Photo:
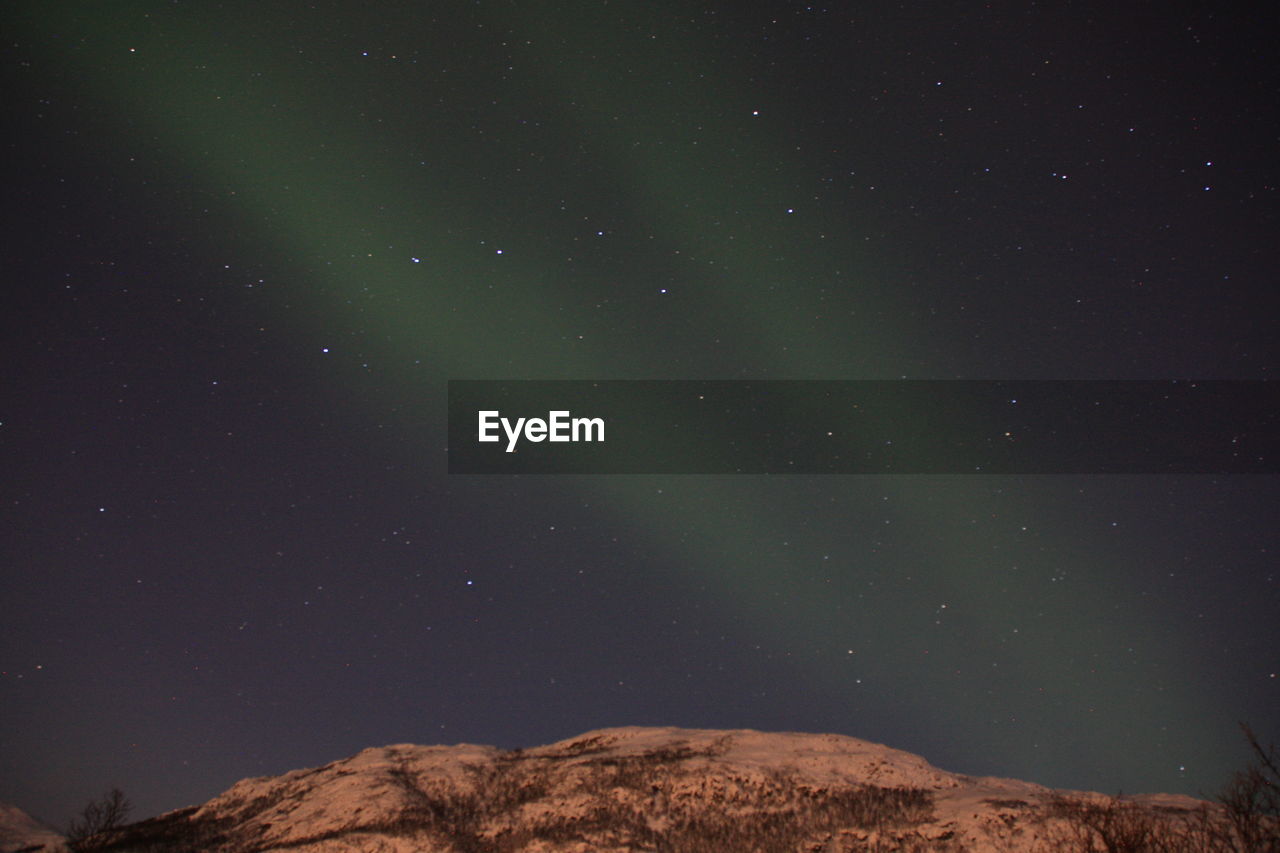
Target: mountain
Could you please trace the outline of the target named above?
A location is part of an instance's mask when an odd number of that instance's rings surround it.
[[[738,851],[1030,851],[1105,849],[1094,842],[1171,841],[1149,849],[1211,850],[1208,833],[1225,827],[1220,809],[1184,796],[1158,795],[1118,800],[1100,795],[1060,792],[1022,781],[964,776],[940,770],[916,755],[845,736],[662,728],[617,728],[594,731],[544,747],[510,751],[478,745],[380,747],[319,767],[242,781],[201,806],[183,809],[95,838],[94,850],[332,853],[409,853],[413,851],[584,853],[591,851],[669,851],[673,853],[734,853]],[[1107,849],[1148,849],[1132,845]]]
[[[65,849],[62,845],[62,836],[52,829],[40,823],[15,806],[5,803],[0,803],[0,853],[15,853],[20,850],[29,853],[36,851],[60,851]]]

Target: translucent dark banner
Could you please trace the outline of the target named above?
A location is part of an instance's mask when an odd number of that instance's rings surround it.
[[[703,381],[699,380],[517,381],[457,380],[449,382],[449,472],[453,474],[1216,474],[1280,472],[1276,383],[1265,381]]]

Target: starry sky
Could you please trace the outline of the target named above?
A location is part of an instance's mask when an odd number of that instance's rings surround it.
[[[6,155],[0,586],[0,796],[57,825],[111,785],[126,790],[139,817],[207,799],[241,778],[323,763],[371,746],[402,742],[532,746],[608,725],[665,725],[845,733],[919,753],[945,769],[1107,791],[1213,792],[1248,758],[1236,722],[1280,738],[1276,475],[842,476],[468,476],[447,474],[446,381],[458,379],[1273,379],[1278,147],[1273,20],[1199,4],[1070,2],[885,3],[461,0],[441,2],[42,1],[5,4]]]

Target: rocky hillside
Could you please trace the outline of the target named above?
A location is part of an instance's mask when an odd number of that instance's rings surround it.
[[[0,802],[0,853],[13,853],[17,851],[63,851],[62,837],[55,831],[37,821],[15,806]]]
[[[100,850],[350,853],[557,851],[670,851],[674,853],[730,853],[740,851],[974,850],[978,851],[1132,849],[1088,845],[1146,839],[1157,849],[1211,850],[1209,833],[1221,827],[1217,812],[1197,800],[1164,795],[1120,801],[1098,795],[1057,792],[1026,782],[963,776],[939,770],[917,756],[844,736],[659,728],[620,728],[595,731],[544,747],[509,752],[484,746],[394,746],[372,749],[320,767],[242,781],[204,805],[176,811],[92,840]]]

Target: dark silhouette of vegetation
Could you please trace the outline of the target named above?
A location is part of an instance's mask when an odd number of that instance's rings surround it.
[[[1095,799],[1054,797],[1048,811],[1050,843],[1063,850],[1084,853],[1232,853],[1280,853],[1280,757],[1274,744],[1265,748],[1249,726],[1241,726],[1254,758],[1244,770],[1237,772],[1211,803],[1195,809],[1152,809],[1120,797]]]
[[[1253,754],[1253,760],[1244,770],[1237,772],[1215,799],[1226,812],[1227,838],[1234,846],[1226,849],[1264,853],[1280,853],[1280,756],[1274,743],[1264,748],[1256,735],[1248,725],[1242,723],[1241,728]]]
[[[1060,850],[1087,853],[1139,853],[1165,848],[1157,844],[1167,840],[1165,823],[1148,809],[1119,797],[1092,799],[1059,796],[1052,797],[1047,814],[1050,821],[1049,840]]]
[[[71,821],[65,834],[69,848],[75,852],[101,850],[110,841],[114,830],[124,826],[132,810],[132,805],[120,789],[114,787],[100,799],[91,802]]]

